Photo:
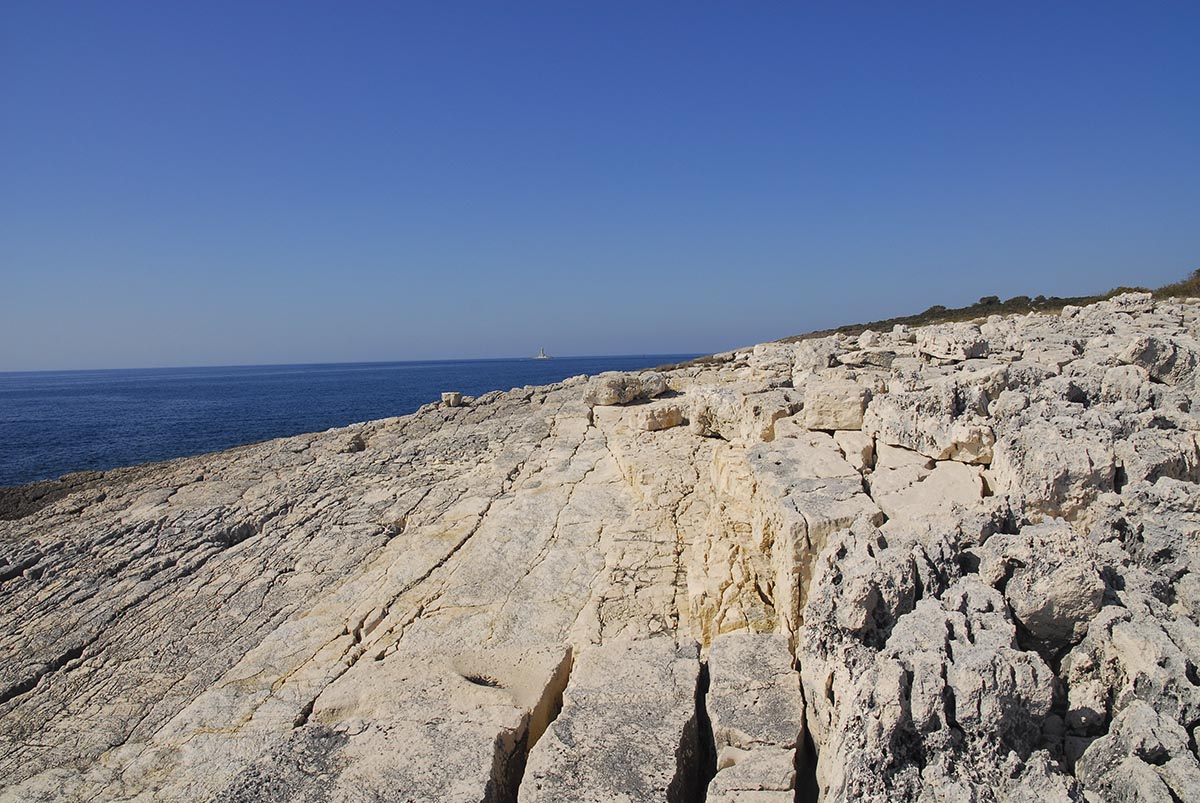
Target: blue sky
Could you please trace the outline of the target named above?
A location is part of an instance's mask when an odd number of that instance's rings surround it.
[[[983,295],[1078,294],[1121,284],[1161,285],[1200,266],[1200,3],[989,3],[441,2],[407,3],[8,2],[0,12],[0,370],[440,358],[518,355],[714,351],[837,324],[971,302]]]

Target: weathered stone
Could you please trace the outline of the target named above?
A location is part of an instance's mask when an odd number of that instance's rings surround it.
[[[972,463],[989,463],[992,458],[992,447],[995,441],[994,433],[983,416],[987,401],[977,392],[953,382],[940,382],[930,388],[889,393],[872,398],[864,417],[863,429],[881,442],[910,449],[937,460],[949,459]]]
[[[463,396],[461,392],[443,392],[441,395],[441,399],[443,404],[448,407],[458,407],[462,404]]]
[[[767,747],[749,751],[742,751],[731,748],[726,750],[724,763],[718,763],[718,772],[709,784],[705,800],[714,803],[790,803],[795,800],[795,786],[796,776],[794,750]]]
[[[1147,481],[1152,483],[1163,477],[1195,483],[1200,479],[1200,458],[1193,433],[1184,431],[1154,430],[1140,430],[1114,442],[1114,453],[1123,473],[1123,482]]]
[[[668,390],[666,380],[661,374],[654,372],[647,372],[639,375],[627,374],[603,374],[593,379],[584,397],[585,402],[592,406],[606,406],[626,404],[638,399],[655,398]]]
[[[986,356],[988,349],[988,344],[981,333],[978,325],[965,323],[953,323],[923,327],[916,330],[917,347],[922,354],[942,360],[959,361]]]
[[[1070,527],[1063,524],[1049,523],[1023,528],[1018,535],[996,534],[982,546],[979,571],[982,579],[1002,589],[1017,621],[1034,637],[1055,648],[1078,642],[1086,633],[1091,620],[1099,613],[1105,590],[1101,565],[1093,545],[1077,536]]]
[[[767,380],[790,380],[796,350],[794,345],[783,343],[763,343],[755,346],[748,362],[756,378]]]
[[[860,473],[874,466],[875,458],[875,445],[874,440],[871,436],[860,431],[842,430],[833,432],[834,440],[848,462]]]
[[[872,497],[889,519],[910,519],[928,516],[940,516],[950,512],[954,504],[970,507],[976,505],[984,496],[984,487],[981,468],[950,461],[940,462],[923,477],[915,477],[912,483],[886,493],[882,492],[877,484],[872,483]]]
[[[646,431],[657,431],[678,426],[684,421],[683,408],[678,404],[655,404],[635,412],[635,426]]]
[[[1174,720],[1162,716],[1144,701],[1134,701],[1116,716],[1107,735],[1096,740],[1078,761],[1077,770],[1080,779],[1088,788],[1105,790],[1105,799],[1117,803],[1125,801],[1162,801],[1168,803],[1192,799],[1200,790],[1200,763],[1189,743],[1189,733]]]
[[[813,381],[806,384],[804,405],[805,425],[811,430],[861,430],[863,422],[863,417],[869,396],[868,390],[857,382],[835,381]]]
[[[1127,402],[1137,411],[1148,409],[1152,402],[1152,396],[1148,372],[1143,367],[1132,365],[1123,365],[1109,368],[1104,372],[1101,388],[1101,400],[1108,402]]]
[[[717,756],[717,773],[708,788],[708,800],[753,800],[744,793],[787,792],[794,796],[796,751],[802,742],[804,711],[798,676],[792,666],[792,657],[785,638],[775,634],[738,633],[720,636],[713,641],[708,658],[710,684],[706,700]]]
[[[987,481],[996,494],[1009,494],[1032,518],[1049,517],[1079,518],[1101,493],[1113,490],[1116,471],[1111,435],[1107,431],[1077,428],[1074,421],[1055,424],[1039,419],[1033,419],[1003,437],[996,443]]]
[[[776,421],[792,414],[799,405],[793,401],[786,392],[779,390],[754,391],[749,388],[718,388],[692,392],[688,415],[691,432],[704,437],[719,437],[735,443],[748,444],[774,439],[774,426]]]
[[[776,634],[756,634],[744,632],[723,635],[713,640],[708,656],[710,684],[706,703],[718,752],[726,746],[749,751],[765,747],[795,749],[802,741],[804,709],[799,683],[786,637]]]
[[[1194,343],[1183,338],[1157,335],[1144,335],[1133,342],[1118,356],[1122,362],[1138,366],[1146,370],[1151,378],[1161,382],[1174,385],[1193,374],[1200,359],[1200,355]]]
[[[665,372],[616,373],[426,405],[414,414],[190,458],[0,490],[0,802],[91,800],[694,800],[771,802],[804,798],[817,784],[825,800],[1083,801],[1195,798],[1200,701],[1200,455],[1196,450],[1200,303],[1135,296],[1052,315],[994,316],[984,323],[759,345]],[[855,417],[860,393],[871,395],[859,431]],[[708,695],[695,641],[708,650]]]
[[[891,610],[899,619],[877,620],[891,629],[880,634],[885,643],[863,639],[863,634],[807,622],[798,655],[802,668],[808,660],[814,665],[814,676],[805,675],[806,698],[819,706],[808,720],[821,731],[817,776],[823,800],[896,800],[948,794],[966,794],[986,788],[1000,800],[1031,779],[1017,779],[1020,756],[1030,756],[1041,740],[1040,728],[1053,703],[1053,673],[1036,654],[1020,650],[998,593],[968,577],[947,589],[941,599],[927,598]],[[1043,762],[1036,781],[1058,786],[1078,799],[1078,788],[1053,765]],[[824,575],[821,583],[838,579],[835,575]]]
[[[696,645],[677,647],[672,637],[660,636],[636,641],[619,641],[586,650],[579,656],[564,694],[562,711],[530,753],[518,799],[523,803],[546,801],[686,801],[698,779],[699,746],[695,702],[700,669]]]
[[[836,337],[824,337],[826,338],[806,339],[796,344],[793,365],[793,374],[794,382],[797,377],[802,379],[813,372],[820,371],[833,365],[838,352],[843,350]]]

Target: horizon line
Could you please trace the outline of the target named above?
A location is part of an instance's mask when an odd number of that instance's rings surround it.
[[[532,361],[540,362],[557,360],[586,359],[613,357],[689,357],[704,356],[710,352],[635,352],[622,354],[549,355],[546,361],[533,356],[524,355],[492,357],[432,358],[423,359],[393,360],[322,361],[314,362],[248,363],[225,363],[89,368],[64,368],[0,370],[0,375],[74,373],[129,371],[148,371],[239,368],[305,367],[320,366],[350,366],[466,362]]]

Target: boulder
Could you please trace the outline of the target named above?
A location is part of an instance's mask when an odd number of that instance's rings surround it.
[[[869,397],[868,389],[855,382],[832,380],[814,380],[805,385],[804,412],[806,427],[811,430],[861,430],[863,423],[863,417]]]
[[[1123,363],[1134,365],[1146,370],[1149,376],[1154,380],[1172,385],[1178,384],[1186,377],[1193,375],[1200,360],[1200,352],[1191,338],[1176,337],[1153,334],[1139,337],[1120,353],[1119,360]]]
[[[584,394],[584,401],[591,406],[606,406],[626,404],[639,399],[655,398],[668,390],[666,379],[658,372],[647,372],[639,375],[614,373],[597,376],[590,383]]]
[[[881,442],[914,450],[934,459],[986,464],[991,462],[995,434],[985,418],[986,399],[978,390],[963,386],[953,381],[943,381],[924,389],[886,393],[872,398],[864,416],[863,429]]]
[[[1102,494],[1113,490],[1116,471],[1112,437],[1107,431],[1082,428],[1076,420],[1067,419],[1053,423],[1040,419],[1029,419],[997,440],[987,478],[994,493],[1007,495],[1033,520],[1050,517],[1062,517],[1069,520],[1083,517],[1088,507]]]
[[[634,427],[646,431],[658,431],[678,426],[684,421],[684,414],[682,405],[673,403],[663,404],[659,403],[634,411]]]
[[[777,420],[792,415],[799,406],[786,391],[731,387],[706,389],[691,393],[688,413],[689,425],[692,432],[703,437],[719,437],[731,442],[746,444],[773,440],[775,436],[774,427]]]
[[[748,360],[748,365],[754,373],[755,377],[769,381],[774,379],[785,380],[790,380],[795,356],[795,345],[788,343],[764,343],[755,346]]]
[[[1053,650],[1076,643],[1085,635],[1092,619],[1099,613],[1106,586],[1102,576],[1102,566],[1093,544],[1076,535],[1070,526],[1063,523],[1047,523],[1023,528],[1018,535],[998,534],[991,537],[980,549],[980,577],[1003,592],[1016,620],[1036,639]]]
[[[982,334],[978,325],[967,323],[951,323],[921,327],[916,330],[916,343],[920,353],[932,358],[949,361],[961,361],[985,356],[988,352],[988,343]]]
[[[806,339],[795,344],[793,364],[793,376],[802,378],[814,372],[818,372],[828,368],[835,364],[836,355],[843,349],[835,335],[829,337]]]

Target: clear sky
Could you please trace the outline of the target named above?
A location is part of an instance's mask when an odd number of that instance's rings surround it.
[[[522,355],[716,351],[831,325],[971,302],[983,295],[1075,295],[1123,284],[1161,285],[1200,267],[1200,2],[965,3],[585,2],[61,2],[6,0],[0,7],[0,370],[405,359]]]

